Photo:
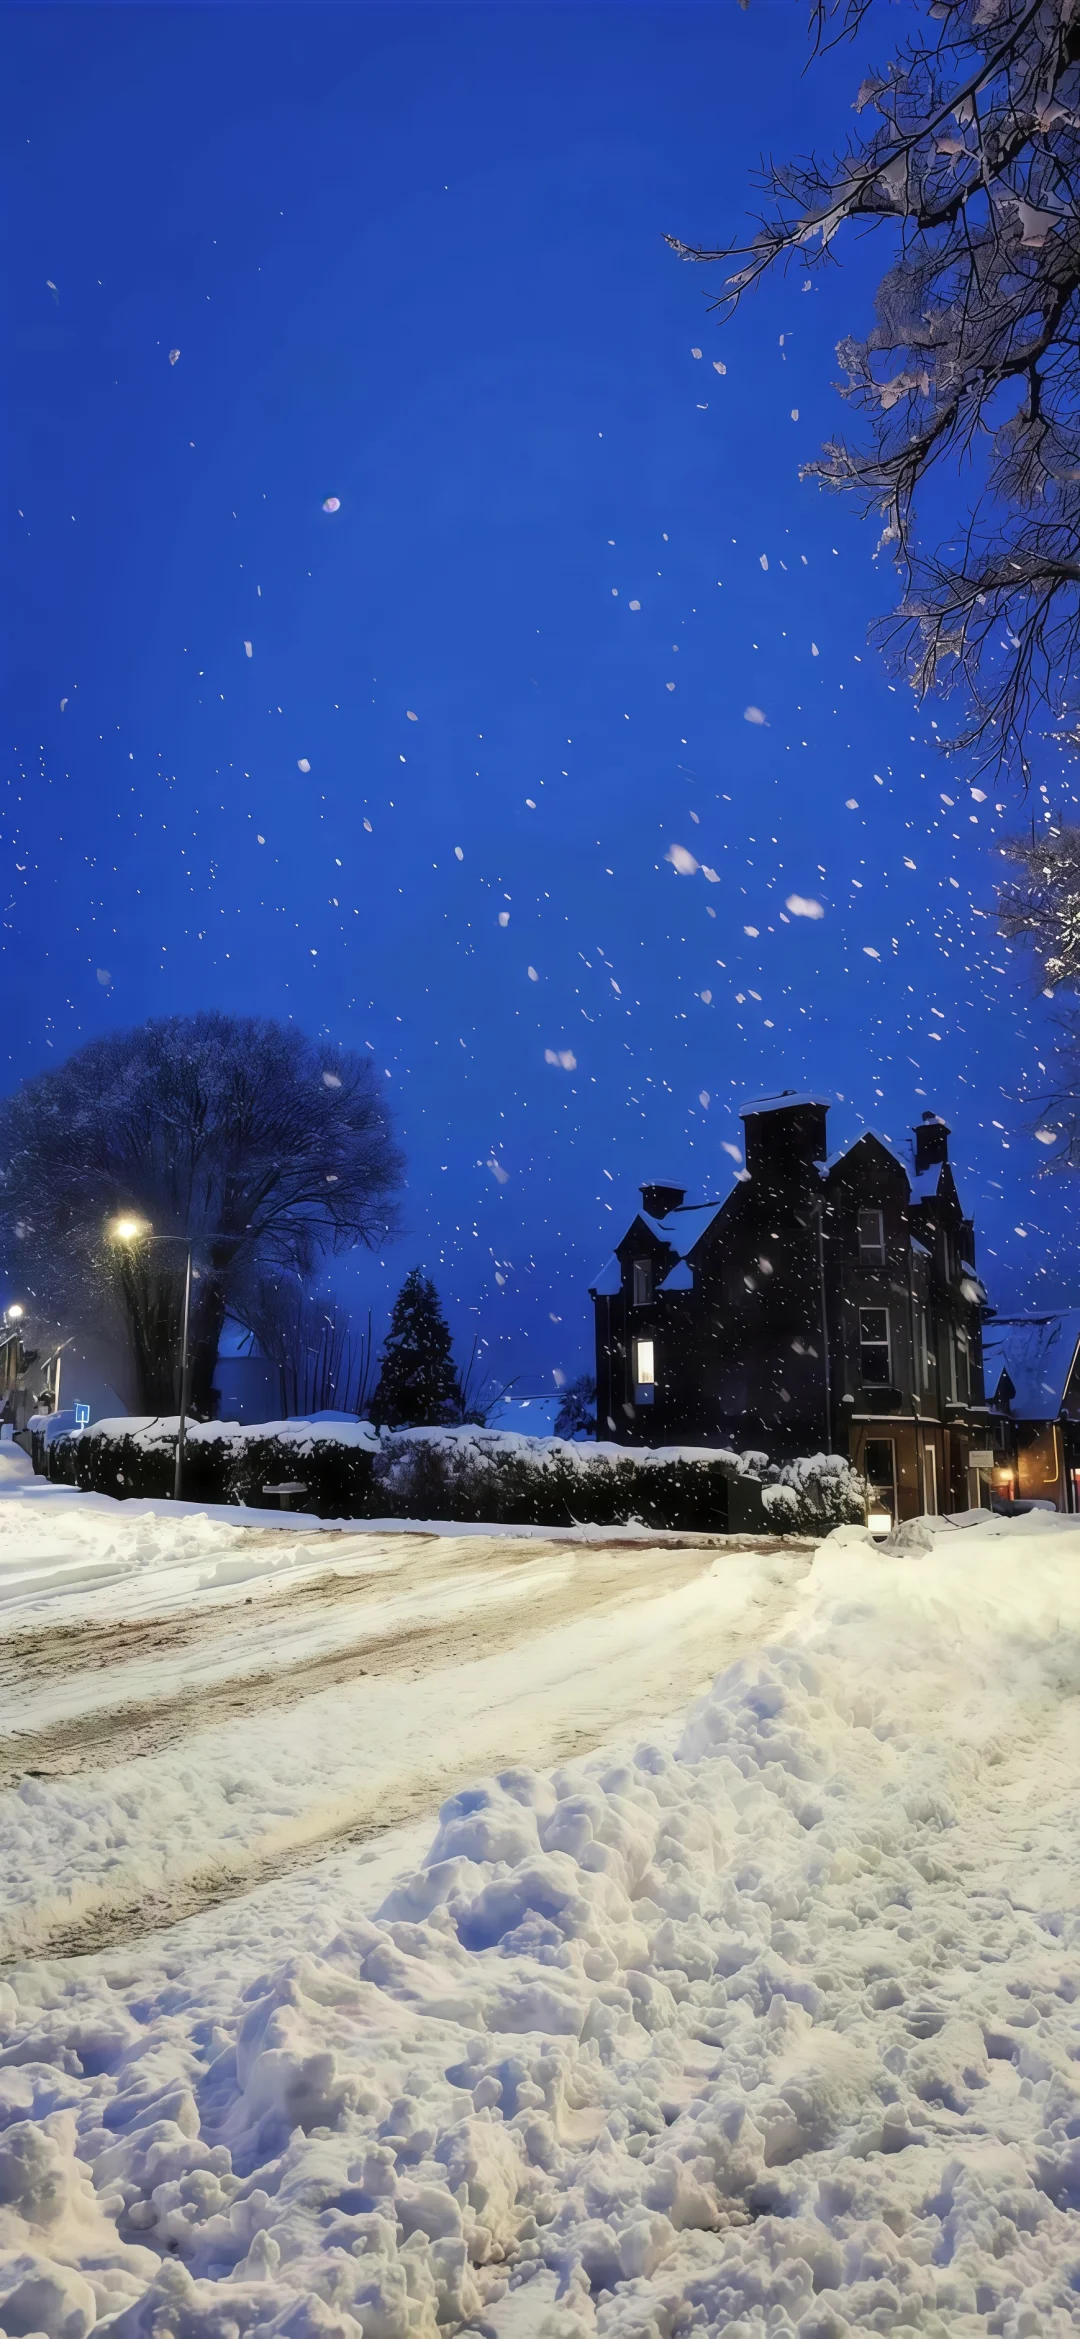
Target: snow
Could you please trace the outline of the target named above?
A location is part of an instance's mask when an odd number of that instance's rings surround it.
[[[598,1551],[470,1537],[424,1547],[401,1535],[333,1539],[348,1599],[381,1607],[386,1649],[412,1616],[412,1653],[363,1733],[369,1679],[203,1727],[195,1702],[213,1653],[206,1615],[243,1637],[252,1594],[218,1582],[181,1597],[183,1572],[247,1548],[267,1574],[256,1596],[286,1658],[333,1619],[279,1600],[273,1558],[289,1540],[261,1526],[11,1497],[0,1506],[0,1549],[43,1547],[2,1663],[32,1651],[23,1724],[49,1671],[37,1632],[50,1537],[82,1531],[88,1561],[154,1533],[156,1553],[129,1583],[161,1585],[174,1662],[194,1718],[142,1757],[114,1762],[116,1735],[74,1776],[24,1776],[0,1797],[8,1927],[131,1874],[148,1902],[107,1951],[11,1962],[0,1985],[0,2329],[69,2339],[425,2339],[462,2324],[493,2339],[841,2339],[854,2332],[1053,2338],[1080,2328],[1076,2210],[1080,2207],[1080,1841],[1080,1525],[1055,1515],[912,1522],[881,1548],[845,1527],[812,1552],[607,1550],[608,1584],[587,1606],[578,1567],[602,1567]],[[303,1786],[348,1808],[396,1727],[399,1763],[436,1754],[456,1779],[436,1818],[433,1770],[406,1812],[383,1791],[386,1833],[342,1834],[310,1865],[252,1861],[252,1847],[294,1827]],[[246,1844],[247,1867],[217,1904],[154,1933],[184,1829],[212,1860]],[[54,1613],[89,1639],[124,1607],[115,1584],[61,1595]],[[486,1653],[463,1661],[460,1646],[411,1682],[425,1621],[476,1630]],[[473,1667],[502,1704],[502,1757],[483,1764],[496,1727],[454,1692]],[[688,1629],[709,1685],[686,1713],[677,1650]],[[554,1717],[581,1726],[577,1755],[547,1755]],[[22,1727],[5,1689],[4,1727]]]

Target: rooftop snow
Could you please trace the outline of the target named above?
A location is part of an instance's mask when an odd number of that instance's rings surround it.
[[[739,1107],[739,1116],[744,1118],[753,1115],[797,1109],[801,1107],[814,1106],[829,1111],[834,1100],[806,1093],[791,1092],[751,1100]]]

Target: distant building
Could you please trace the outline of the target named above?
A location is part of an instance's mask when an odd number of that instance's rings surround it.
[[[948,1163],[948,1127],[931,1112],[916,1127],[911,1162],[871,1131],[831,1159],[827,1152],[825,1099],[786,1092],[744,1107],[746,1169],[725,1200],[688,1205],[683,1187],[658,1180],[641,1187],[642,1205],[596,1281],[597,1434],[625,1442],[761,1448],[776,1461],[825,1449],[849,1455],[896,1517],[966,1508],[979,1501],[979,1479],[969,1468],[969,1451],[984,1448],[988,1419],[983,1394],[981,1327],[986,1294],[975,1273],[974,1235]]]
[[[991,1403],[995,1454],[994,1485],[1002,1494],[1053,1502],[1059,1510],[1080,1510],[1080,1308],[1023,1317],[996,1317],[984,1326],[985,1387]]]

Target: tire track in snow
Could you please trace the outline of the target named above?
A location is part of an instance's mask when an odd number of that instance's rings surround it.
[[[545,1767],[647,1727],[678,1708],[742,1649],[767,1637],[787,1610],[809,1563],[809,1551],[779,1545],[680,1551],[554,1546],[568,1567],[551,1581],[552,1546],[529,1554],[539,1580],[535,1597],[468,1609],[458,1618],[421,1618],[397,1633],[358,1634],[349,1646],[241,1676],[234,1673],[133,1711],[129,1701],[73,1717],[38,1735],[33,1751],[69,1765],[68,1776],[29,1777],[45,1767],[22,1740],[23,1785],[0,1798],[0,1856],[11,1883],[0,1925],[0,1953],[5,1959],[82,1954],[135,1939],[348,1845],[359,1845],[427,1815],[475,1776],[521,1762]],[[440,1581],[461,1568],[445,1543],[440,1546]],[[282,1594],[275,1627],[282,1639],[290,1595]]]

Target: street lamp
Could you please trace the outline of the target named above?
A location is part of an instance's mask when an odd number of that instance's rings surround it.
[[[137,1243],[161,1242],[182,1242],[185,1247],[185,1268],[182,1322],[179,1420],[175,1460],[173,1500],[181,1499],[189,1386],[189,1334],[193,1244],[196,1239],[215,1239],[176,1234],[155,1234],[147,1221],[127,1215],[113,1221],[108,1230],[111,1239],[129,1249]]]
[[[16,1323],[23,1319],[25,1309],[21,1303],[13,1303],[4,1310],[4,1323]]]

